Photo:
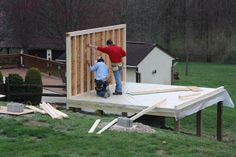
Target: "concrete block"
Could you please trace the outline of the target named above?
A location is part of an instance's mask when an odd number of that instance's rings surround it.
[[[9,102],[11,103],[7,103],[7,111],[10,112],[17,112],[18,113],[23,112],[24,108],[24,104],[18,103]]]
[[[125,127],[132,127],[133,126],[133,122],[130,118],[124,117],[118,117],[117,125]]]

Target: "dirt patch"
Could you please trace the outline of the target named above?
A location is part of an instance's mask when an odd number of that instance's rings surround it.
[[[49,124],[45,122],[42,122],[33,120],[31,121],[24,122],[24,125],[37,126],[45,126],[45,127],[49,126]]]
[[[166,154],[166,151],[165,150],[157,150],[156,153],[157,157],[158,156]]]
[[[154,133],[157,131],[151,127],[147,125],[145,125],[141,123],[133,123],[133,126],[131,127],[123,127],[116,124],[114,125],[110,128],[109,128],[110,130],[119,131],[133,132],[144,133]],[[102,128],[108,124],[109,123],[104,122],[102,123],[98,126],[98,128]]]

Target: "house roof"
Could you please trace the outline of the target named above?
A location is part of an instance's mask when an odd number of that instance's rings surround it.
[[[127,65],[136,66],[142,61],[145,56],[148,56],[146,55],[150,53],[155,46],[156,45],[142,42],[133,42],[127,41],[127,45],[126,43],[127,49],[127,59],[126,57],[127,61]]]
[[[156,47],[160,49],[165,53],[169,55],[170,57],[174,58],[176,57],[171,56],[167,51],[160,46],[156,44],[141,42],[139,42],[127,41],[127,65],[132,66],[137,66],[151,51]]]
[[[60,40],[55,39],[51,39],[44,37],[40,37],[36,38],[31,38],[29,41],[28,46],[28,50],[39,49],[48,49],[61,50],[65,50],[65,47]],[[17,41],[18,40],[11,38],[13,37],[8,37],[1,41],[0,39],[0,48],[22,48],[22,46],[21,42]]]
[[[58,39],[52,39],[44,37],[39,37],[41,38],[32,38],[29,43],[28,48],[29,50],[34,49],[48,49],[61,50],[65,50],[65,46],[64,46],[63,42]]]

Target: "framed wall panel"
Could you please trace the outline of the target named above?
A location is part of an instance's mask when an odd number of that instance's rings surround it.
[[[109,66],[110,77],[111,83],[114,84],[115,82],[112,72],[110,59],[107,55],[96,50],[86,46],[90,43],[95,44],[98,46],[105,46],[107,39],[112,39],[115,44],[122,47],[126,51],[126,24],[117,25],[97,28],[79,31],[72,32],[68,32],[66,41],[67,51],[67,93],[68,97],[73,96],[95,89],[94,80],[95,76],[94,73],[90,72],[89,68],[86,63],[86,60],[93,64],[95,63],[96,59],[102,56],[105,60],[105,63]],[[126,59],[124,56],[123,60],[125,64],[123,69],[122,80],[125,83],[126,63]]]

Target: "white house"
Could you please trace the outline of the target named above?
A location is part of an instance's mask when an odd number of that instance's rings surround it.
[[[173,57],[169,54],[162,48],[156,44],[153,44],[141,42],[127,42],[127,74],[126,78],[127,82],[140,82],[145,83],[164,84],[168,85],[172,84],[173,76],[173,72],[176,61],[174,57]]]

